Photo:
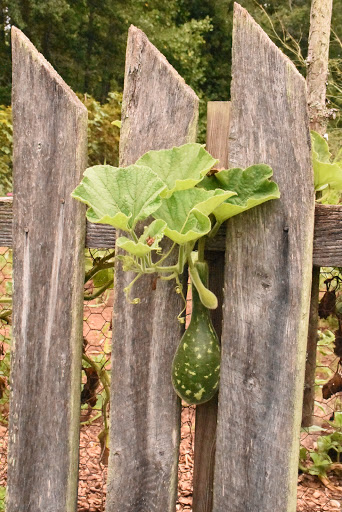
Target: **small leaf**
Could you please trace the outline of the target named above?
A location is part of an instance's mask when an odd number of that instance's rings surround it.
[[[141,157],[136,163],[138,165],[145,165],[149,167],[154,171],[167,187],[162,193],[161,197],[169,198],[176,190],[185,190],[193,187],[202,180],[205,175],[218,161],[211,156],[200,144],[190,143],[179,147],[175,147],[171,149],[155,151],[150,151]]]
[[[312,146],[312,151],[315,152],[319,161],[325,163],[330,163],[331,155],[328,144],[325,138],[321,136],[321,135],[314,131],[310,131]]]
[[[111,124],[119,128],[120,130],[121,128],[121,122],[120,120],[116,120],[112,122],[111,123]]]
[[[272,169],[268,166],[264,164],[257,164],[244,169],[238,168],[234,168],[227,170],[223,170],[210,177],[206,177],[199,185],[207,190],[214,190],[218,188],[235,192],[234,196],[227,199],[218,207],[213,212],[218,222],[222,223],[226,220],[240,213],[265,202],[280,197],[279,190],[277,184],[269,180],[273,173]]]
[[[161,203],[160,194],[165,187],[152,170],[147,167],[132,165],[126,168],[117,168],[106,165],[97,165],[86,170],[81,184],[73,191],[72,196],[91,207],[87,210],[87,217],[90,222],[109,224],[125,231],[133,230],[138,221],[146,218],[159,208]]]
[[[217,206],[223,202],[228,197],[232,196],[234,192],[220,190],[210,191],[206,191],[202,189],[189,189],[175,192],[169,199],[163,199],[161,207],[153,214],[154,217],[165,221],[167,225],[165,229],[165,235],[175,242],[181,245],[187,242],[196,240],[210,231],[211,227],[211,223],[208,217]]]
[[[300,446],[299,456],[300,460],[300,461],[305,462],[307,457],[308,451],[306,447],[302,446]]]
[[[334,417],[334,421],[332,422],[329,423],[336,428],[341,429],[342,427],[342,412],[335,412]]]
[[[117,239],[116,243],[117,247],[119,247],[136,256],[141,258],[149,253],[153,250],[159,250],[159,241],[163,238],[166,225],[165,221],[158,219],[160,220],[154,220],[150,225],[145,227],[144,231],[140,238],[138,242],[136,242],[124,236]]]
[[[321,191],[328,187],[328,186],[336,190],[342,190],[342,167],[341,162],[331,162],[331,155],[327,141],[322,136],[311,130],[312,152],[312,156],[314,175],[315,191]]]
[[[111,269],[105,269],[101,270],[94,275],[93,278],[93,284],[95,288],[100,288],[110,281],[114,281],[114,269],[110,268]]]

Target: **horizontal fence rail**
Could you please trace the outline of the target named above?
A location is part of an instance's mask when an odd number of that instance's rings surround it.
[[[316,204],[315,209],[315,220],[313,254],[313,264],[322,267],[342,267],[342,205],[326,205]],[[114,248],[116,236],[114,227],[103,224],[94,224],[87,221],[85,247],[90,248]],[[0,198],[0,247],[12,247],[12,222],[13,218],[12,207],[12,198]],[[226,230],[224,225],[215,238],[208,243],[208,249],[214,251],[225,251],[225,244]]]

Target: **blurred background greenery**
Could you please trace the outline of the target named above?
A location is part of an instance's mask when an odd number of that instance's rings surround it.
[[[73,90],[77,92],[89,109],[89,165],[105,163],[116,165],[118,161],[119,129],[110,122],[120,118],[120,112],[124,75],[125,48],[128,28],[131,23],[141,28],[200,97],[199,141],[204,143],[206,107],[207,100],[228,100],[231,75],[231,45],[233,0],[123,0],[10,0],[0,0],[0,195],[4,195],[12,190],[11,179],[12,162],[11,155],[12,133],[10,101],[11,97],[11,69],[10,26],[14,25],[21,29],[44,55]],[[254,0],[240,0],[241,4],[247,9],[274,41],[295,63],[301,73],[305,76],[311,0],[271,0],[260,5]],[[336,118],[329,123],[329,145],[334,153],[341,144],[341,120],[339,114],[342,104],[342,0],[334,0],[330,54],[330,71],[327,95],[331,108],[336,108]]]

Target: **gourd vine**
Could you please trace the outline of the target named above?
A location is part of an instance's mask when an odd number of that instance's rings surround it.
[[[218,307],[216,295],[208,289],[208,269],[205,259],[205,244],[207,239],[215,236],[223,223],[228,219],[260,204],[280,196],[278,185],[271,180],[273,170],[267,164],[256,164],[245,169],[237,168],[216,170],[217,161],[199,144],[192,143],[170,149],[147,152],[133,165],[123,168],[101,165],[88,168],[79,186],[73,191],[72,197],[88,205],[87,217],[90,222],[109,224],[119,230],[121,236],[117,237],[115,259],[121,263],[123,270],[131,273],[133,279],[124,291],[130,303],[139,304],[141,297],[132,297],[135,282],[145,274],[154,274],[161,280],[175,280],[177,292],[181,294],[186,305],[181,279],[186,266],[189,270],[193,291],[193,309],[191,322],[181,341],[174,360],[172,378],[175,390],[187,403],[196,404],[209,400],[217,390],[219,381],[220,350],[217,336],[211,323],[209,310]],[[183,323],[185,306],[178,318]],[[107,261],[100,261],[99,265],[106,269]]]

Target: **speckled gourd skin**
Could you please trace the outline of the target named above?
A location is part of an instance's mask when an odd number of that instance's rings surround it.
[[[201,302],[198,294],[196,288],[192,285],[192,314],[190,323],[180,342],[173,361],[172,370],[172,381],[175,391],[186,403],[195,405],[203,403],[211,399],[217,391],[219,386],[220,362],[220,347],[218,338],[212,324],[209,311]],[[196,262],[196,266],[202,281],[205,286],[207,286],[208,280],[208,265],[204,262]]]

